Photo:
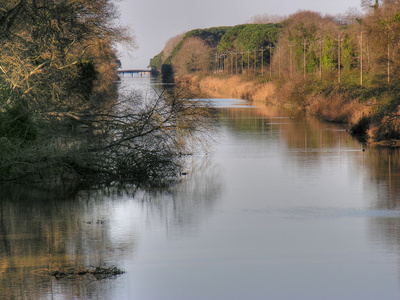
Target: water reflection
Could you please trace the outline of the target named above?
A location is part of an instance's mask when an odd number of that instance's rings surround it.
[[[364,155],[364,168],[367,179],[365,183],[365,188],[371,195],[373,199],[371,206],[374,209],[387,212],[386,214],[370,219],[369,227],[371,238],[378,246],[383,241],[385,245],[385,252],[396,254],[398,267],[398,274],[400,274],[400,164],[400,149],[378,148],[368,149]]]
[[[141,190],[135,192],[134,198],[135,202],[139,206],[133,209],[138,213],[134,217],[140,219],[139,223],[143,223],[152,228],[157,228],[161,226],[166,229],[166,235],[171,238],[183,236],[190,236],[194,235],[198,227],[210,214],[214,207],[223,187],[221,180],[221,171],[210,157],[206,156],[196,156],[188,158],[187,167],[180,180],[172,186],[162,190],[145,191]],[[129,200],[125,196],[124,200]],[[127,207],[127,209],[132,209],[132,207]]]
[[[376,207],[379,209],[399,209],[400,203],[400,164],[399,166],[400,158],[400,149],[376,148],[372,148],[365,152],[364,156],[366,171],[370,180],[369,185],[373,185],[377,187],[379,197],[377,198]]]
[[[221,122],[214,149],[206,155],[189,156],[179,181],[165,189],[142,190],[134,187],[83,189],[71,185],[49,190],[40,187],[2,186],[0,198],[0,298],[49,299],[53,298],[116,299],[333,299],[396,299],[399,293],[400,222],[399,200],[400,192],[400,150],[367,147],[363,152],[363,145],[347,133],[344,127],[322,122],[290,110],[279,111],[275,108],[226,105],[227,100],[219,102]],[[112,280],[88,282],[84,280],[58,280],[34,276],[32,270],[47,267],[49,262],[64,265],[115,265],[127,271],[125,275]]]
[[[400,160],[398,149],[367,147],[346,132],[345,127],[319,121],[301,114],[296,115],[289,111],[276,114],[273,108],[257,108],[253,117],[253,111],[236,109],[235,111],[225,110],[223,114],[231,131],[249,144],[256,139],[258,144],[263,144],[258,151],[266,151],[259,154],[252,152],[252,155],[258,155],[262,158],[268,153],[278,152],[284,156],[283,166],[287,185],[281,185],[280,202],[277,208],[264,210],[256,209],[247,211],[256,214],[260,214],[272,218],[277,216],[290,220],[338,220],[344,226],[349,226],[348,233],[352,232],[354,236],[354,243],[364,244],[366,253],[372,251],[362,238],[362,233],[354,228],[362,229],[360,222],[368,221],[367,232],[373,247],[386,253],[390,265],[394,259],[400,266],[400,222],[399,198]],[[399,268],[393,278],[394,282],[376,283],[380,288],[387,287],[386,294],[389,298],[396,298],[397,292],[389,291],[391,286],[398,292]],[[386,264],[380,260],[386,256],[373,255],[368,258],[371,264]],[[345,291],[342,295],[351,299],[351,291]],[[344,244],[341,251],[346,252],[348,245]],[[373,299],[376,295],[371,294],[366,298]],[[293,189],[297,195],[286,192]],[[360,263],[359,268],[367,270]],[[354,267],[358,264],[348,262]],[[354,278],[347,278],[350,283]],[[287,296],[292,300],[297,297]],[[286,202],[291,204],[285,208]],[[276,144],[275,149],[270,144]],[[275,194],[270,189],[269,194]],[[361,252],[359,257],[366,254]],[[332,227],[325,231],[330,232]],[[326,238],[321,236],[320,241]],[[259,163],[263,163],[260,158]]]
[[[74,266],[101,266],[116,262],[114,257],[123,256],[135,249],[136,241],[133,227],[120,240],[111,234],[111,223],[115,221],[112,213],[115,205],[114,200],[116,193],[108,191],[87,191],[67,190],[61,191],[38,189],[34,187],[13,186],[3,187],[0,208],[0,259],[1,263],[0,280],[0,294],[2,298],[23,298],[28,294],[30,299],[46,299],[54,294],[62,295],[64,289],[69,288],[68,294],[77,294],[84,298],[90,298],[97,294],[100,286],[92,285],[79,281],[71,282],[67,280],[60,284],[52,278],[41,278],[34,275],[33,271],[42,268],[47,268],[51,265]]]
[[[375,187],[378,195],[374,208],[379,209],[398,209],[400,204],[400,149],[376,147],[368,147],[360,142],[346,131],[346,126],[322,122],[310,116],[306,116],[301,112],[294,112],[290,110],[283,111],[273,107],[257,107],[251,110],[247,109],[228,109],[221,110],[222,114],[231,130],[242,134],[250,140],[257,136],[261,139],[267,139],[284,143],[286,147],[280,147],[278,151],[285,151],[289,161],[294,161],[305,168],[309,168],[313,165],[321,165],[321,160],[332,159],[338,159],[343,158],[344,162],[352,165],[354,170],[358,168],[357,172],[366,173],[369,179],[367,185]]]
[[[146,191],[134,188],[109,188],[82,190],[63,186],[64,190],[46,190],[42,188],[18,186],[3,186],[0,201],[0,299],[24,298],[24,294],[30,294],[29,299],[45,299],[54,296],[68,298],[75,294],[80,299],[88,299],[92,298],[111,299],[116,282],[111,280],[89,283],[84,280],[56,280],[52,278],[41,278],[34,275],[33,270],[59,265],[64,266],[103,266],[118,265],[123,259],[131,259],[135,254],[140,238],[137,228],[142,224],[161,224],[167,228],[167,235],[172,238],[180,236],[193,235],[199,225],[212,209],[221,189],[218,172],[209,172],[216,168],[208,157],[192,157],[184,176],[181,181],[169,188]]]

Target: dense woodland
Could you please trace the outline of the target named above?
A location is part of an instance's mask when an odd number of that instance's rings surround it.
[[[280,100],[294,102],[305,109],[312,106],[314,113],[329,121],[352,123],[354,133],[361,134],[371,141],[377,142],[400,139],[400,124],[398,120],[400,87],[399,83],[400,51],[400,2],[392,0],[362,0],[362,11],[350,10],[344,15],[336,16],[324,15],[310,11],[301,11],[284,18],[274,16],[262,15],[254,17],[252,23],[229,27],[205,29],[204,32],[225,32],[221,35],[213,35],[213,42],[203,39],[203,30],[195,30],[171,39],[161,53],[151,60],[150,67],[164,71],[164,77],[179,76],[192,75],[225,77],[241,74],[260,82],[272,81],[276,84],[285,98]],[[351,112],[341,113],[333,116],[326,112],[326,108],[315,108],[318,101],[329,107],[331,111],[341,109],[326,102],[338,102],[336,106],[347,107],[348,102],[364,103],[365,113],[359,118],[350,117]]]
[[[170,39],[161,53],[155,56],[150,62],[151,67],[161,70],[163,64],[171,65],[176,73],[180,74],[198,72],[209,72],[222,69],[226,72],[241,72],[249,67],[261,72],[261,62],[265,63],[264,68],[277,67],[279,62],[281,67],[274,70],[273,75],[288,75],[293,76],[297,73],[310,75],[317,75],[321,76],[333,71],[339,72],[345,77],[362,69],[365,76],[360,84],[374,76],[383,75],[388,82],[395,77],[399,52],[398,40],[400,19],[400,4],[396,1],[391,0],[379,1],[369,1],[363,0],[363,12],[351,10],[345,15],[338,16],[322,15],[316,12],[308,11],[301,11],[286,18],[272,18],[267,15],[253,18],[257,22],[268,22],[277,19],[278,23],[252,23],[227,27],[220,27],[193,30]],[[204,64],[196,68],[190,67],[190,61],[204,59],[195,55],[193,43],[197,39],[202,40],[206,55],[210,57]],[[235,65],[237,59],[242,66],[236,68],[230,69],[231,59]],[[189,58],[186,52],[193,52],[193,57]],[[182,70],[182,65],[186,65],[186,70]],[[360,80],[360,71],[357,76]]]

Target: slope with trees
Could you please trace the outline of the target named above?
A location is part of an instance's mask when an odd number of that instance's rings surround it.
[[[370,141],[379,142],[400,139],[399,106],[399,63],[400,48],[398,44],[400,37],[400,3],[392,0],[362,0],[362,7],[364,11],[350,10],[345,15],[331,16],[309,11],[301,11],[287,17],[279,18],[259,15],[253,19],[256,23],[233,26],[227,30],[220,40],[217,49],[210,49],[215,57],[209,61],[208,73],[216,73],[218,77],[235,75],[240,73],[253,74],[256,81],[267,81],[274,82],[278,89],[281,102],[291,102],[324,119],[335,122],[346,122],[353,125],[353,132],[365,135]],[[176,50],[174,61],[179,61],[179,54]],[[262,24],[273,19],[278,23]]]
[[[209,71],[210,67],[210,55],[218,45],[222,37],[230,27],[214,27],[206,29],[198,29],[192,30],[184,34],[176,36],[168,41],[163,51],[150,60],[150,67],[153,69],[159,70],[163,76],[164,80],[169,80],[177,70],[179,75],[184,75],[195,72],[198,73],[203,73]],[[191,50],[196,51],[195,45],[199,45],[204,51],[204,55],[200,55],[199,50],[195,57],[190,57],[188,54]],[[192,64],[193,60],[203,61],[200,63],[194,63],[198,66],[194,68],[186,65]],[[174,68],[174,64],[179,67]]]

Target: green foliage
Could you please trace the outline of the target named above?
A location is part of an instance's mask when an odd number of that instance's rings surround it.
[[[303,22],[299,22],[294,28],[294,39],[298,41],[299,42],[301,42],[305,39],[309,41],[312,41],[318,38],[317,35],[318,29],[317,24],[313,23],[307,27]]]
[[[185,41],[189,38],[194,37],[198,37],[205,41],[210,47],[216,48],[220,41],[222,37],[230,28],[231,27],[212,27],[214,28],[202,29],[197,29],[187,32],[180,42],[177,44],[169,57],[165,59],[164,63],[166,64],[170,64],[172,63],[172,59],[177,55],[179,51],[182,47]]]
[[[9,86],[5,85],[0,85],[0,106],[4,105],[10,98],[12,94],[12,90]]]
[[[309,45],[308,51],[306,51],[306,72],[309,73],[314,72],[318,69],[319,65],[319,58],[317,46],[316,44],[311,44],[313,45]]]
[[[222,53],[227,51],[231,51],[235,50],[235,41],[241,32],[246,26],[247,25],[236,25],[228,30],[222,37],[217,49],[219,53]]]
[[[323,71],[333,71],[336,66],[337,62],[335,58],[335,54],[334,46],[335,42],[333,38],[328,33],[324,38],[324,45],[322,51],[322,67]]]
[[[349,35],[346,34],[342,41],[341,48],[342,53],[341,54],[341,62],[343,69],[344,72],[349,72],[352,68],[356,67],[355,62],[355,55],[356,57],[355,51],[356,51],[355,47],[350,38]]]
[[[230,27],[216,27],[205,29],[198,29],[187,32],[180,42],[175,47],[169,57],[165,58],[163,56],[163,52],[159,53],[150,60],[150,66],[159,70],[162,68],[162,64],[173,65],[172,61],[177,56],[179,51],[187,40],[192,37],[199,37],[208,44],[211,48],[215,49],[215,47],[220,54],[226,51],[251,51],[255,49],[264,49],[268,46],[273,46],[277,41],[279,29],[283,26],[277,24],[246,24]],[[269,51],[264,51],[264,61],[268,62],[270,58],[270,54]],[[254,60],[252,56],[250,60]]]
[[[160,53],[155,56],[151,59],[150,58],[150,62],[149,66],[152,68],[159,70],[161,70],[161,68],[163,61],[162,62],[164,54],[162,50]]]
[[[235,42],[238,51],[246,51],[250,50],[263,48],[269,45],[276,43],[277,37],[277,25],[273,24],[249,24],[242,30]]]
[[[244,26],[234,41],[234,49],[239,52],[244,51],[249,51],[264,48],[269,45],[274,45],[277,41],[278,35],[278,31],[280,27],[278,24],[249,24]]]
[[[231,27],[211,27],[213,28],[203,29],[199,29],[193,30],[188,32],[183,39],[184,40],[185,40],[191,37],[199,37],[206,42],[209,46],[214,48],[217,47],[220,42],[221,39],[230,28]]]
[[[262,60],[263,63],[269,63],[271,58],[270,49],[267,49],[268,46],[274,46],[278,39],[279,30],[283,27],[279,24],[246,24],[244,25],[237,25],[228,30],[222,38],[218,48],[218,52],[221,53],[232,51],[239,52],[248,52],[243,58],[245,67],[249,64],[252,65],[256,64],[260,65]],[[249,52],[254,50],[261,52],[255,55]],[[260,53],[264,54],[261,60]],[[263,49],[263,51],[258,51]]]

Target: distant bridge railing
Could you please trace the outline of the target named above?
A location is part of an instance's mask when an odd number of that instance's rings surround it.
[[[144,69],[130,69],[126,70],[117,70],[117,73],[120,74],[124,75],[125,74],[136,74],[149,73],[150,75],[151,71],[152,70]]]

